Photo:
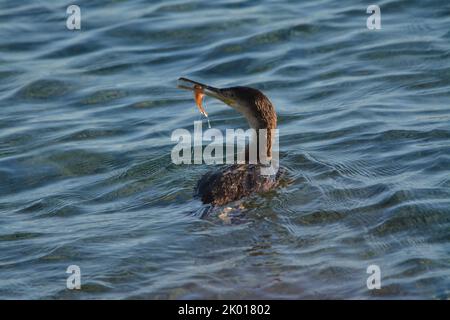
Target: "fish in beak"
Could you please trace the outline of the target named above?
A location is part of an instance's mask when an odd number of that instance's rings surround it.
[[[199,91],[205,95],[219,100],[230,106],[235,103],[234,99],[228,95],[226,90],[221,89],[214,87],[182,77],[178,79],[178,88],[192,91],[195,93]]]

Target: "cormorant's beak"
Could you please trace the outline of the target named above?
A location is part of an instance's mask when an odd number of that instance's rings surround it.
[[[182,77],[178,79],[178,88],[188,90],[194,91],[199,88],[202,89],[204,94],[222,101],[227,104],[230,105],[234,103],[229,97],[225,96],[221,89],[203,84],[186,78]]]

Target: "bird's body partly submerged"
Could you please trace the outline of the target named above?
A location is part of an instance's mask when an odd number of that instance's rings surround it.
[[[200,198],[203,203],[218,206],[226,204],[243,198],[259,192],[267,192],[279,185],[282,170],[278,170],[277,174],[271,175],[260,175],[260,165],[256,164],[236,164],[227,166],[221,170],[211,171],[205,174],[198,182],[195,191],[195,196]]]
[[[253,140],[247,145],[245,157],[247,163],[229,165],[217,170],[206,173],[197,183],[195,195],[201,199],[203,203],[218,206],[224,205],[259,192],[266,192],[278,186],[283,170],[277,170],[270,175],[261,173],[263,169],[268,167],[265,161],[272,158],[273,131],[277,125],[277,117],[274,107],[268,98],[259,90],[247,87],[234,87],[221,89],[202,84],[185,78],[179,80],[189,85],[179,85],[180,88],[196,91],[202,89],[204,94],[219,99],[240,113],[246,118],[249,125],[256,133]],[[257,156],[252,158],[249,153],[251,149],[256,150]],[[263,138],[262,147],[260,142]],[[250,159],[257,159],[251,162]]]

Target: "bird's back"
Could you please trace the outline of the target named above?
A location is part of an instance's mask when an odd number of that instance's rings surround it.
[[[196,196],[201,198],[202,202],[206,204],[219,205],[223,205],[240,199],[256,192],[263,192],[268,191],[279,185],[279,179],[281,175],[281,169],[274,175],[270,176],[260,175],[261,165],[253,164],[236,164],[227,166],[220,170],[216,171],[211,171],[205,174],[198,182],[195,192]]]

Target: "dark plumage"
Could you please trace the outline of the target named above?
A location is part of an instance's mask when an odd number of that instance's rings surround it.
[[[253,164],[243,164],[239,165],[233,165],[227,166],[221,170],[207,172],[198,182],[195,191],[195,196],[200,198],[204,204],[223,205],[250,195],[256,192],[266,192],[278,186],[282,170],[280,170],[273,176],[264,176],[259,173],[260,165]]]
[[[185,89],[192,90],[192,84],[196,87],[201,87],[206,95],[213,97],[222,101],[243,115],[251,128],[255,129],[258,134],[250,143],[255,144],[258,152],[257,164],[249,164],[248,150],[251,148],[246,148],[246,164],[236,164],[227,166],[217,171],[212,171],[205,174],[198,182],[195,191],[195,195],[201,199],[204,204],[223,205],[250,195],[256,192],[265,192],[271,190],[279,185],[279,180],[282,174],[282,170],[278,170],[274,175],[263,175],[259,172],[263,165],[260,157],[264,157],[264,153],[259,153],[259,129],[267,129],[266,142],[267,157],[271,160],[273,138],[271,129],[276,129],[277,123],[277,116],[274,107],[268,98],[259,90],[247,87],[233,87],[220,89],[206,85],[184,78],[179,79],[191,86],[181,85],[179,87]]]

